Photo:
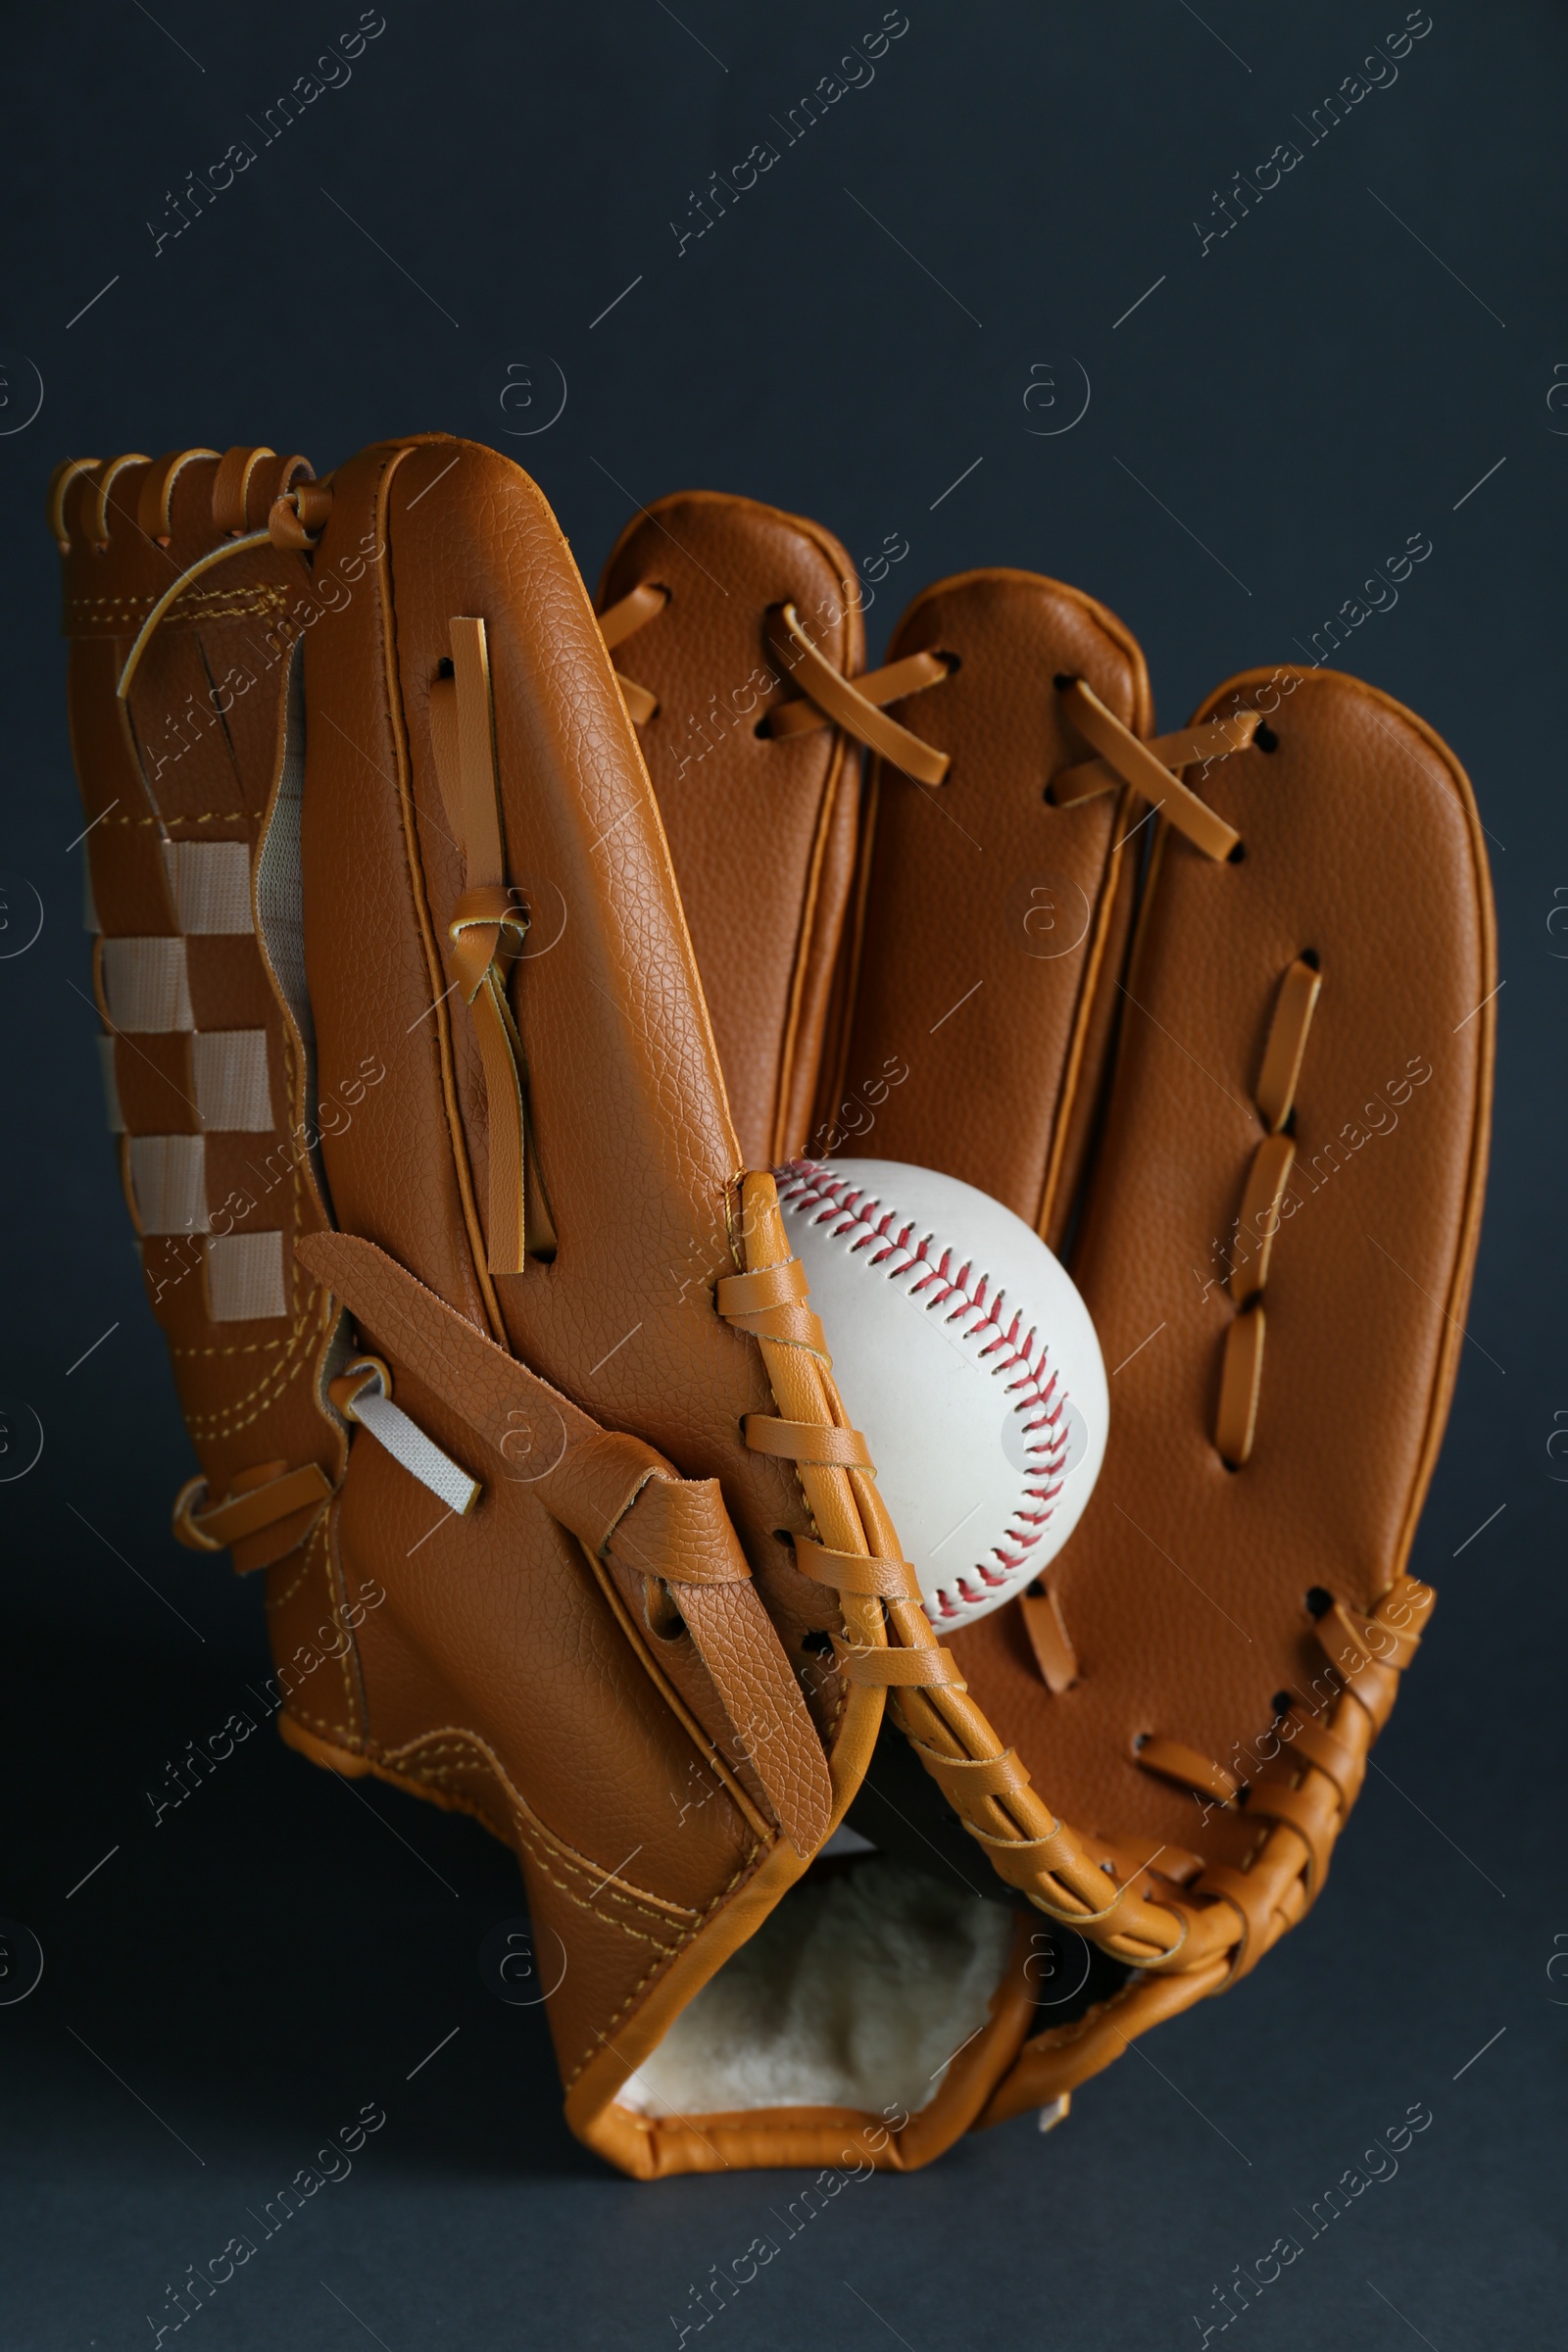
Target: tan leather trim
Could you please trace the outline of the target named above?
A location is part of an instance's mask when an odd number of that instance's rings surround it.
[[[189,1548],[218,1551],[303,1510],[324,1506],[333,1493],[332,1483],[316,1461],[290,1469],[283,1463],[263,1464],[235,1479],[227,1495],[217,1501],[205,1501],[207,1481],[199,1477],[187,1483],[177,1495],[172,1514],[174,1537]]]
[[[760,1844],[771,1844],[778,1837],[777,1825],[766,1818],[719,1749],[688,1708],[673,1683],[662,1669],[646,1632],[628,1607],[604,1559],[579,1541],[579,1552],[611,1609],[624,1638],[662,1698],[683,1726],[707,1768],[714,1774]]]
[[[153,465],[141,483],[137,508],[137,525],[143,532],[161,546],[169,545],[172,527],[171,506],[174,486],[180,472],[191,463],[218,460],[220,453],[212,449],[192,448],[171,455]]]
[[[574,2106],[588,2072],[567,2099],[567,2120],[580,2138],[633,2178],[645,2180],[742,2168],[808,2167],[908,2173],[933,2161],[975,2124],[1013,2065],[1034,2012],[1034,1992],[1025,1973],[1033,1944],[1028,1919],[1019,1917],[1005,1974],[993,1996],[988,2024],[950,2063],[945,2081],[927,2105],[896,2127],[889,2117],[848,2107],[787,2107],[678,2118],[640,2116],[608,2103],[588,2117]],[[699,1953],[710,1961],[719,1922],[680,1956],[635,2022],[640,2029],[654,2008],[675,1993],[651,2041],[628,2030],[617,2036],[616,2056],[625,2061],[634,2045],[637,2055],[621,2068],[619,2082],[641,2064],[672,2020],[722,1963],[712,1962],[698,1983],[688,1984],[683,1967]],[[721,1955],[726,1958],[759,1928],[783,1888]],[[746,1891],[751,1897],[772,1893],[766,1863]]]
[[[1228,858],[1238,845],[1239,835],[1154,756],[1152,749],[1120,723],[1083,679],[1074,679],[1061,689],[1073,724],[1117,773],[1164,813],[1166,821],[1181,830],[1204,855],[1218,861]]]
[[[937,655],[921,652],[873,671],[863,672],[847,681],[861,698],[879,709],[944,681],[950,672],[948,663]],[[764,722],[764,731],[777,739],[812,731],[836,723],[826,710],[805,698],[776,706]]]
[[[68,496],[77,476],[91,476],[104,462],[97,458],[82,457],[61,461],[52,471],[46,499],[46,523],[63,556],[71,554],[72,542],[65,513]]]
[[[1223,1987],[1228,1974],[1222,1961],[1183,1975],[1136,1976],[1108,2000],[1070,2026],[1049,2030],[1025,2044],[1016,2063],[976,2119],[974,2129],[984,2130],[1033,2108],[1045,2107],[1103,2070],[1121,2056],[1130,2041]]]
[[[830,773],[822,791],[802,911],[782,1044],[769,1157],[780,1165],[804,1146],[808,1105],[797,1102],[797,1074],[804,1041],[802,1027],[804,997],[812,962],[812,943],[820,915],[821,878],[842,793],[856,788],[859,757],[851,740],[840,733]]]
[[[1321,987],[1320,972],[1302,958],[1296,958],[1282,977],[1255,1092],[1258,1110],[1270,1132],[1276,1134],[1284,1127],[1293,1109],[1309,1029]]]
[[[1029,1593],[1020,1596],[1019,1604],[1024,1626],[1043,1678],[1054,1695],[1062,1695],[1079,1680],[1079,1663],[1064,1622],[1056,1594],[1049,1591],[1043,1594]]]
[[[406,712],[403,709],[398,672],[397,637],[388,533],[391,493],[396,472],[423,444],[413,440],[387,452],[376,485],[375,539],[380,553],[374,568],[381,618],[380,638],[384,662],[385,703],[397,765],[397,790],[404,830],[410,883],[434,1006],[432,1018],[437,1031],[444,1106],[473,1277],[483,1300],[492,1338],[506,1329],[491,1278],[457,1091],[447,981],[433,924],[419,848]]]
[[[820,655],[807,633],[793,604],[785,604],[778,615],[768,615],[769,642],[781,666],[788,670],[801,691],[818,705],[839,726],[917,781],[928,786],[940,785],[950,764],[948,757],[892,719]]]
[[[1102,996],[1115,976],[1107,965],[1107,947],[1125,915],[1121,886],[1123,862],[1136,794],[1129,785],[1119,796],[1113,821],[1113,839],[1095,910],[1092,939],[1062,1072],[1061,1094],[1035,1221],[1035,1231],[1050,1244],[1060,1236],[1057,1230],[1066,1207],[1064,1178],[1069,1186],[1075,1176],[1084,1134],[1076,1113],[1085,1063]]]

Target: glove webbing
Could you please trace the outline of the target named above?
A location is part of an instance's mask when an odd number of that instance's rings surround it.
[[[780,1414],[747,1416],[747,1444],[793,1461],[818,1535],[798,1546],[798,1565],[838,1591],[850,1641],[834,1644],[846,1680],[893,1690],[901,1727],[1000,1872],[1049,1914],[1078,1928],[1094,1924],[1098,1936],[1117,1956],[1142,1964],[1176,1958],[1192,1932],[1189,1914],[1141,1894],[1142,1873],[1123,1886],[1107,1880],[1108,1854],[1055,1819],[1030,1785],[1027,1770],[970,1699],[956,1662],[937,1641],[877,1489],[863,1438],[851,1428],[832,1377],[818,1319],[805,1307],[805,1271],[791,1258],[771,1177],[743,1179],[741,1231],[747,1273],[720,1279],[715,1299],[720,1313],[758,1340]],[[1230,1912],[1223,1909],[1228,1941],[1236,1939]]]

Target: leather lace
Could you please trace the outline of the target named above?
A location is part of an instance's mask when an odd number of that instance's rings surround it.
[[[766,739],[778,740],[835,725],[923,784],[941,784],[950,763],[949,757],[889,717],[885,707],[942,682],[954,666],[942,654],[922,652],[851,680],[832,666],[811,642],[793,603],[788,601],[767,614],[768,642],[780,668],[799,690],[799,699],[777,704],[763,717],[758,731]],[[599,615],[601,634],[612,652],[663,612],[671,593],[662,585],[644,582]],[[632,723],[641,726],[658,714],[658,697],[616,668],[616,678]]]
[[[529,920],[505,881],[505,851],[501,830],[487,637],[483,619],[456,615],[450,620],[451,674],[432,681],[429,709],[438,778],[449,821],[464,855],[466,887],[455,905],[447,929],[456,983],[470,1010],[486,1087],[488,1173],[487,1261],[491,1272],[521,1273],[529,1260],[554,1254],[555,1233],[539,1173],[532,1136],[525,1054],[510,1002],[508,977],[525,943]]]
[[[1055,682],[1066,715],[1097,756],[1059,770],[1051,781],[1051,798],[1057,807],[1070,807],[1127,783],[1204,855],[1217,861],[1232,858],[1240,844],[1240,836],[1189,787],[1177,771],[1250,746],[1261,721],[1261,713],[1250,711],[1145,742],[1114,715],[1083,678],[1060,676]]]

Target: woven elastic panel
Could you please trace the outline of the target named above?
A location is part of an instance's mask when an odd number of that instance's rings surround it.
[[[203,1128],[210,1132],[263,1132],[273,1126],[265,1030],[199,1032],[193,1037],[191,1049],[197,1109]]]
[[[195,1027],[189,992],[185,941],[181,936],[108,940],[102,943],[102,972],[109,1016],[114,1028],[128,1034],[162,1034],[190,1031]]]
[[[174,841],[164,845],[180,932],[193,936],[249,935],[252,931],[249,851],[245,843]]]
[[[288,1310],[284,1274],[282,1232],[270,1231],[209,1238],[205,1250],[210,1318],[216,1322],[248,1321],[283,1316]]]
[[[138,1227],[144,1235],[178,1234],[205,1231],[208,1221],[205,1177],[205,1138],[198,1136],[129,1137],[127,1144],[131,1189]]]

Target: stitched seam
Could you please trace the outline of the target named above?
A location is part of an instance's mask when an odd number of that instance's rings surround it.
[[[160,626],[183,620],[196,622],[261,615],[283,609],[290,592],[275,584],[262,582],[246,588],[188,589],[171,606]],[[140,620],[153,610],[157,596],[104,595],[67,597],[66,612],[84,619],[123,617]]]
[[[166,816],[128,812],[122,814],[108,813],[98,818],[97,823],[105,825],[125,825],[166,828],[187,823],[231,822],[260,822],[266,811],[218,810],[202,812],[182,812]]]
[[[269,1614],[280,1609],[295,1596],[310,1569],[309,1550],[315,1532],[314,1527],[300,1556],[300,1564],[293,1580],[284,1591],[266,1598],[264,1605]]]
[[[288,1700],[284,1711],[312,1726],[330,1738],[333,1744],[342,1745],[342,1726],[298,1704],[292,1694]]]
[[[1061,1489],[1069,1430],[1063,1414],[1067,1400],[1039,1327],[1024,1330],[1021,1312],[1009,1310],[1006,1292],[950,1248],[931,1257],[933,1237],[907,1218],[831,1171],[807,1161],[786,1172],[780,1186],[780,1206],[802,1213],[813,1211],[812,1224],[827,1225],[836,1241],[850,1236],[852,1252],[871,1251],[866,1263],[880,1270],[888,1259],[885,1279],[901,1285],[929,1311],[941,1309],[945,1324],[961,1323],[965,1345],[978,1348],[978,1362],[994,1376],[1005,1379],[1007,1395],[1022,1391],[1012,1412],[1036,1416],[1023,1424],[1031,1481],[992,1555],[1002,1563],[1001,1573],[978,1560],[972,1568],[983,1590],[969,1592],[960,1573],[951,1579],[961,1603],[956,1607],[941,1586],[929,1614],[953,1625],[991,1591],[1012,1583],[1045,1534]]]
[[[229,1404],[205,1413],[187,1409],[187,1424],[193,1438],[232,1435],[261,1419],[310,1365],[306,1345],[312,1336],[309,1296],[294,1324],[284,1357],[257,1387]],[[318,1328],[323,1327],[326,1314],[325,1294],[319,1294],[322,1303],[317,1319]],[[299,1281],[298,1262],[294,1260],[296,1286]]]
[[[748,1848],[731,1879],[705,1908],[694,1925],[662,1957],[670,1961],[701,1934],[705,1924],[728,1898],[743,1877],[749,1873],[762,1847],[759,1841]],[[612,2017],[602,2041],[605,2045],[659,1972],[661,1963],[656,1960]],[[563,2087],[567,2091],[597,2051],[590,2046],[564,2080]]]
[[[357,1637],[346,1616],[346,1584],[337,1541],[337,1514],[330,1511],[323,1513],[317,1526],[322,1540],[323,1556],[334,1629],[345,1645],[335,1660],[341,1671],[352,1744],[364,1742],[368,1729],[366,1711],[361,1702],[364,1695]],[[313,1531],[312,1544],[317,1540]]]
[[[675,1936],[676,1942],[671,1944],[634,1926],[611,1909],[601,1907],[595,1896],[583,1896],[549,1865],[557,1858],[549,1852],[540,1853],[527,1822],[512,1807],[514,1830],[534,1865],[575,1907],[593,1911],[596,1916],[630,1938],[651,1946],[662,1956],[678,1947],[679,1939],[690,1932],[674,1921],[665,1921],[635,1906],[640,1916],[650,1918]],[[445,1784],[464,1774],[487,1770],[481,1758],[474,1754],[464,1761],[442,1767],[433,1767],[415,1776],[421,1783]]]
[[[294,1319],[286,1342],[249,1344],[228,1348],[177,1348],[171,1345],[172,1355],[211,1357],[285,1350],[279,1362],[269,1369],[256,1386],[224,1405],[203,1413],[187,1407],[186,1418],[192,1437],[230,1435],[262,1418],[310,1365],[309,1342],[328,1331],[331,1322],[330,1296],[306,1275],[298,1259],[288,1252]],[[298,1230],[300,1178],[296,1167],[292,1182],[295,1195],[293,1225]]]
[[[681,1923],[640,1901],[630,1889],[612,1884],[597,1866],[571,1849],[535,1815],[513,1787],[499,1759],[479,1736],[459,1730],[427,1736],[392,1752],[372,1741],[366,1752],[407,1778],[440,1780],[457,1771],[484,1768],[494,1776],[515,1814],[520,1835],[543,1839],[560,1865],[608,1889],[612,1900],[621,1902],[655,1923],[679,1928]],[[426,1755],[456,1757],[456,1764],[424,1768],[421,1759]]]

